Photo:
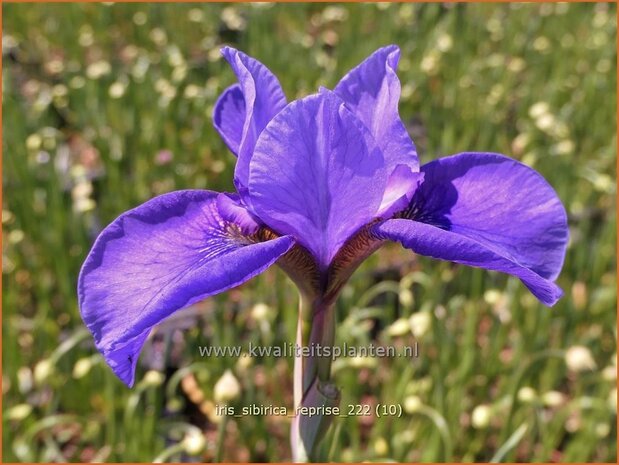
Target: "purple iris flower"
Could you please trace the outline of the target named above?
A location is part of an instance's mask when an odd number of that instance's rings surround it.
[[[184,190],[161,195],[119,216],[99,235],[80,272],[78,287],[80,311],[106,361],[123,382],[133,386],[138,355],[152,328],[178,310],[239,285],[277,262],[297,285],[305,298],[331,303],[356,267],[386,241],[396,241],[417,254],[515,275],[544,304],[553,305],[563,293],[555,283],[564,259],[568,236],[566,213],[553,188],[535,170],[500,154],[468,152],[438,159],[420,167],[415,147],[398,115],[400,84],[396,74],[399,50],[395,45],[379,49],[345,76],[333,90],[321,89],[319,93],[288,103],[276,77],[262,63],[232,48],[222,49],[239,82],[224,91],[214,109],[214,125],[237,159],[234,178],[237,194],[198,190]]]

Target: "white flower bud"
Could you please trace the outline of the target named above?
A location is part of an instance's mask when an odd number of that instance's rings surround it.
[[[536,390],[531,387],[527,386],[523,386],[525,387],[520,388],[517,394],[517,397],[520,402],[525,403],[530,403],[534,401],[536,399],[537,395]]]
[[[609,424],[605,423],[598,423],[595,427],[595,431],[596,435],[600,438],[604,438],[607,437],[610,432],[610,428]]]
[[[124,95],[126,90],[126,86],[121,82],[115,81],[109,88],[108,93],[111,98],[116,99],[120,98]]]
[[[403,445],[408,445],[414,443],[417,436],[416,432],[412,430],[404,430],[395,434],[393,437],[393,444],[397,447]]]
[[[73,370],[73,376],[76,380],[82,378],[87,375],[90,371],[93,365],[91,357],[85,357],[78,360],[75,364]]]
[[[413,303],[414,299],[413,294],[409,289],[401,289],[399,293],[399,299],[401,304],[406,307],[410,307]]]
[[[241,386],[231,370],[226,370],[226,371],[214,386],[214,399],[216,403],[221,403],[226,404],[237,399],[240,395],[241,391]]]
[[[418,396],[409,396],[405,398],[404,403],[404,409],[406,413],[410,414],[418,412],[423,406],[422,400]]]
[[[605,368],[604,369],[602,373],[603,378],[607,381],[615,381],[617,378],[617,367],[612,365],[610,365]]]
[[[472,413],[472,419],[471,417],[472,426],[477,429],[483,429],[488,427],[490,423],[492,412],[492,407],[486,404],[482,404],[477,406],[476,406]]]
[[[109,74],[111,71],[111,66],[109,62],[102,60],[100,60],[89,65],[86,69],[86,74],[88,78],[93,79],[98,79],[105,75]]]
[[[410,328],[413,334],[416,338],[421,338],[427,333],[431,326],[432,321],[432,317],[430,313],[426,311],[422,311],[413,314],[409,319]]]
[[[363,368],[367,368],[371,369],[377,367],[377,362],[375,358],[366,356],[355,356],[349,358],[349,363],[351,367],[360,369]]]
[[[374,443],[374,450],[376,455],[380,457],[385,456],[388,454],[389,450],[389,446],[387,442],[384,438],[380,437],[381,438],[376,439]]]
[[[555,117],[551,114],[547,113],[540,116],[540,117],[536,119],[536,124],[539,129],[543,131],[548,131],[555,125],[556,121]]]
[[[270,317],[271,310],[269,306],[263,303],[258,303],[252,307],[251,314],[252,318],[256,321],[265,321],[269,320],[269,315]]]
[[[186,452],[190,455],[198,455],[205,449],[206,445],[206,441],[204,436],[201,432],[192,430],[183,438],[183,446]]]
[[[161,372],[154,370],[149,370],[144,376],[143,381],[144,385],[150,387],[155,387],[161,385],[165,381],[165,377]]]
[[[22,367],[17,370],[17,374],[18,386],[19,392],[23,394],[28,392],[32,389],[33,385],[33,374],[29,367]]]
[[[21,421],[28,417],[32,411],[32,407],[28,404],[19,404],[9,409],[6,413],[6,417],[10,420]]]
[[[439,36],[439,37],[437,41],[437,47],[441,52],[445,52],[449,51],[452,47],[453,45],[453,41],[452,37],[448,34],[444,33]]]
[[[28,150],[33,152],[39,150],[41,146],[42,142],[42,139],[40,135],[36,134],[31,134],[26,140],[26,146]]]
[[[548,407],[558,407],[563,403],[564,399],[564,395],[560,392],[552,390],[547,392],[542,395],[542,400],[544,404]]]
[[[54,364],[51,360],[47,359],[43,359],[37,363],[34,369],[34,378],[36,383],[40,384],[46,381],[51,375],[54,371]]]
[[[493,305],[498,304],[501,300],[503,297],[502,293],[499,290],[495,289],[490,289],[484,292],[484,299],[488,304]]]
[[[400,318],[394,322],[387,328],[387,332],[390,336],[394,337],[403,336],[409,333],[410,329],[410,324],[408,320],[404,318]]]
[[[550,110],[549,105],[545,102],[538,102],[536,103],[530,107],[529,112],[529,116],[534,119],[536,119],[540,117],[545,114],[548,114]]]
[[[584,346],[573,346],[566,351],[565,358],[566,364],[569,370],[576,372],[590,371],[596,368],[596,364],[589,349]]]

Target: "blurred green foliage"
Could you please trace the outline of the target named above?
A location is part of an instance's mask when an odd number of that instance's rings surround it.
[[[324,460],[473,461],[615,461],[616,452],[616,209],[616,8],[614,4],[356,4],[234,5],[212,4],[2,4],[3,9],[3,384],[3,456],[5,461],[124,461],[181,460],[280,461],[289,459],[287,418],[254,416],[222,422],[214,413],[215,384],[229,368],[239,385],[226,376],[218,389],[241,389],[233,405],[292,405],[292,360],[232,358],[200,359],[197,345],[282,344],[293,341],[297,300],[293,286],[279,270],[272,270],[238,289],[182,312],[162,326],[142,354],[137,387],[130,391],[104,366],[80,320],[75,291],[78,270],[98,231],[120,213],[160,193],[187,188],[231,189],[234,160],[212,127],[211,112],[216,97],[234,78],[219,54],[221,44],[230,44],[260,59],[275,72],[290,99],[312,93],[320,85],[333,86],[342,74],[379,46],[395,42],[402,50],[399,75],[403,85],[401,113],[423,161],[466,150],[503,152],[537,168],[556,189],[570,214],[571,243],[559,283],[567,294],[552,310],[541,306],[515,278],[415,257],[397,246],[382,249],[357,272],[339,300],[337,341],[352,344],[419,344],[419,359],[338,359],[334,376],[343,393],[342,404],[401,404],[403,416],[338,418],[324,441]]]

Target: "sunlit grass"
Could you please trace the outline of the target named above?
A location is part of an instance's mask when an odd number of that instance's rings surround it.
[[[76,276],[97,232],[121,212],[165,191],[188,188],[230,190],[234,160],[212,127],[210,114],[216,97],[234,78],[217,51],[222,44],[231,44],[259,58],[275,72],[290,99],[312,92],[320,85],[333,86],[342,74],[379,46],[394,42],[401,47],[402,116],[424,162],[443,155],[469,150],[502,152],[533,166],[554,186],[569,212],[571,241],[564,269],[558,281],[567,294],[552,310],[541,306],[515,278],[418,258],[395,245],[381,250],[355,274],[338,303],[338,343],[400,345],[419,343],[419,358],[341,359],[333,366],[343,404],[401,404],[403,416],[337,418],[323,443],[324,460],[473,461],[614,461],[616,453],[616,226],[616,50],[615,6],[611,4],[442,5],[438,4],[284,5],[4,4],[3,57],[3,457],[5,461],[127,461],[178,460],[288,461],[288,418],[255,416],[223,422],[215,414],[215,385],[229,369],[242,388],[233,405],[292,405],[292,359],[201,359],[197,345],[282,344],[293,342],[297,304],[294,287],[275,269],[234,291],[183,311],[161,326],[142,354],[136,388],[128,390],[103,362],[82,325],[76,303]]]

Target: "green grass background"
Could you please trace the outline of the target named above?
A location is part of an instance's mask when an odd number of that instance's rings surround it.
[[[289,100],[315,91],[319,85],[333,86],[342,74],[378,47],[395,42],[402,50],[399,75],[404,89],[399,109],[423,161],[465,150],[499,151],[533,166],[555,187],[569,214],[571,242],[559,281],[566,295],[553,309],[542,307],[515,278],[416,257],[396,245],[382,249],[357,271],[338,302],[338,343],[419,345],[419,359],[339,359],[334,377],[342,392],[342,404],[401,404],[403,416],[337,418],[323,443],[323,460],[472,461],[614,461],[616,454],[616,206],[616,6],[603,4],[442,5],[438,4],[155,5],[137,4],[3,4],[3,373],[3,457],[5,461],[211,461],[288,461],[288,419],[256,416],[222,422],[212,414],[216,383],[229,368],[241,386],[233,405],[292,405],[292,359],[200,359],[197,345],[281,344],[293,341],[297,301],[295,288],[276,268],[237,289],[181,313],[160,329],[142,354],[136,389],[122,386],[98,355],[79,317],[75,290],[78,270],[99,230],[124,211],[160,193],[192,187],[231,191],[234,160],[212,127],[211,110],[217,96],[234,78],[217,49],[228,43],[262,60],[279,77]],[[586,347],[582,358],[576,357],[573,347]]]

